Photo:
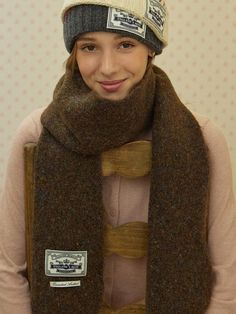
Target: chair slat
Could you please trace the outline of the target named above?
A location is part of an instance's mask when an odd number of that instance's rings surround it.
[[[142,140],[129,143],[117,148],[107,151],[102,154],[102,170],[103,176],[109,176],[115,174],[126,177],[130,178],[134,178],[144,176],[150,172],[151,168],[151,160],[152,150],[151,141]]]
[[[25,229],[26,249],[27,271],[28,279],[30,285],[32,281],[32,226],[34,210],[34,197],[33,199],[34,193],[34,159],[36,144],[34,143],[29,143],[24,146],[24,156],[25,184]]]
[[[110,226],[112,225],[107,225],[105,229],[104,236],[104,256],[110,255],[115,253],[116,254],[126,258],[134,259],[143,257],[147,255],[148,239],[149,235],[149,231],[148,224],[144,222],[131,222],[115,227]]]
[[[122,307],[122,308],[117,310],[113,310],[112,308],[105,304],[103,304],[99,312],[99,314],[145,314],[146,312],[146,308],[145,304],[137,303],[129,305]]]

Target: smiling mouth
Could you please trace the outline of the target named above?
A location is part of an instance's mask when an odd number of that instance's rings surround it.
[[[118,91],[123,84],[123,82],[126,80],[116,80],[114,81],[104,81],[100,82],[100,84],[105,91],[108,92],[114,92]]]

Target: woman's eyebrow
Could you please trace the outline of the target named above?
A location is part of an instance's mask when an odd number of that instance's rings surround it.
[[[85,36],[83,37],[79,37],[77,41],[92,41],[94,42],[98,39],[89,36]],[[115,39],[125,38],[129,38],[129,36],[121,34],[117,34],[115,37]]]
[[[96,41],[96,39],[91,37],[80,37],[80,39],[79,37],[77,41]]]

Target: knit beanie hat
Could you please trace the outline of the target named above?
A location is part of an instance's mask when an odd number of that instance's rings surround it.
[[[136,39],[145,44],[155,51],[156,54],[161,54],[162,50],[168,43],[168,14],[165,2],[165,0],[65,0],[63,6],[61,13],[61,19],[62,17],[65,46],[70,54],[77,38],[84,33],[89,32],[103,31],[120,33]]]

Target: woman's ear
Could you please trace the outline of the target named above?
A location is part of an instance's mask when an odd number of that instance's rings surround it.
[[[149,54],[148,52],[149,57],[154,58],[155,56],[155,52],[153,50],[149,49]]]

